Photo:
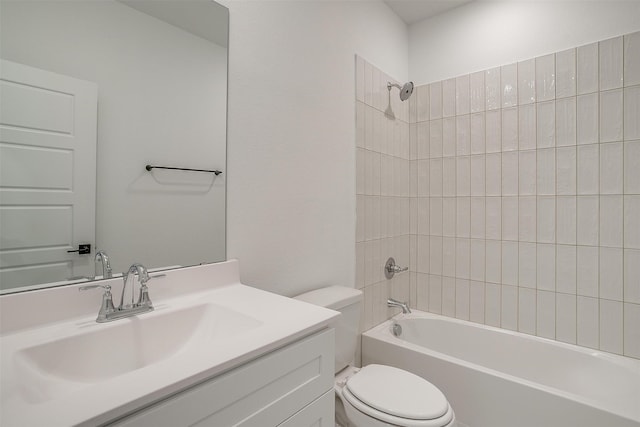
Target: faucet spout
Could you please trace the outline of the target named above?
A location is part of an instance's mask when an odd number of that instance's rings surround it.
[[[387,301],[387,306],[390,307],[400,307],[402,310],[403,314],[407,314],[411,313],[411,311],[407,303],[405,302],[401,302],[391,298],[390,297]]]
[[[135,306],[134,301],[134,293],[133,286],[129,287],[128,288],[129,276],[137,273],[139,282],[140,282],[142,288],[145,288],[149,278],[146,267],[139,263],[134,263],[125,274],[123,272],[123,280],[124,282],[121,297],[120,304],[118,308],[120,310],[131,308]]]

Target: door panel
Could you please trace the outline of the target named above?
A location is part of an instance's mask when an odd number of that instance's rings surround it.
[[[97,86],[93,83],[2,60],[0,72],[0,289],[57,281],[73,276],[92,276],[94,272],[93,256],[67,253],[81,243],[89,243],[95,246],[95,205],[97,106]]]

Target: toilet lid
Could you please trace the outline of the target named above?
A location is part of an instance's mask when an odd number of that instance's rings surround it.
[[[447,413],[449,406],[445,397],[439,389],[424,379],[411,373],[391,366],[371,364],[363,368],[356,374],[350,378],[345,386],[352,395],[367,405],[380,411],[398,417],[417,420],[430,420],[442,417]]]

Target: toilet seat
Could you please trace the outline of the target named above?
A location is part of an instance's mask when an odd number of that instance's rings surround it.
[[[453,419],[453,412],[445,397],[439,389],[429,382],[418,376],[403,370],[388,366],[371,364],[363,368],[356,374],[349,378],[342,390],[342,394],[347,403],[363,414],[389,424],[405,427],[443,427],[449,425]]]

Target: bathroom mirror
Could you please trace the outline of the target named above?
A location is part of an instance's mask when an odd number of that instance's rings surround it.
[[[97,250],[107,251],[114,275],[138,261],[151,270],[223,261],[226,253],[226,133],[228,34],[228,9],[210,0],[98,0],[94,1],[22,0],[0,0],[0,56],[3,60],[0,120],[0,292],[4,293],[71,283],[102,274],[101,266],[93,261]],[[93,130],[94,160],[84,158],[63,144],[82,133],[82,129]],[[76,208],[65,198],[83,185],[94,193],[76,198],[95,210]],[[82,243],[91,245],[90,254],[76,253]],[[147,171],[146,165],[199,170],[153,169]],[[52,140],[63,141],[60,146],[49,145]],[[79,87],[79,95],[66,87]],[[97,95],[91,105],[91,90]],[[17,81],[27,76],[36,80]]]

